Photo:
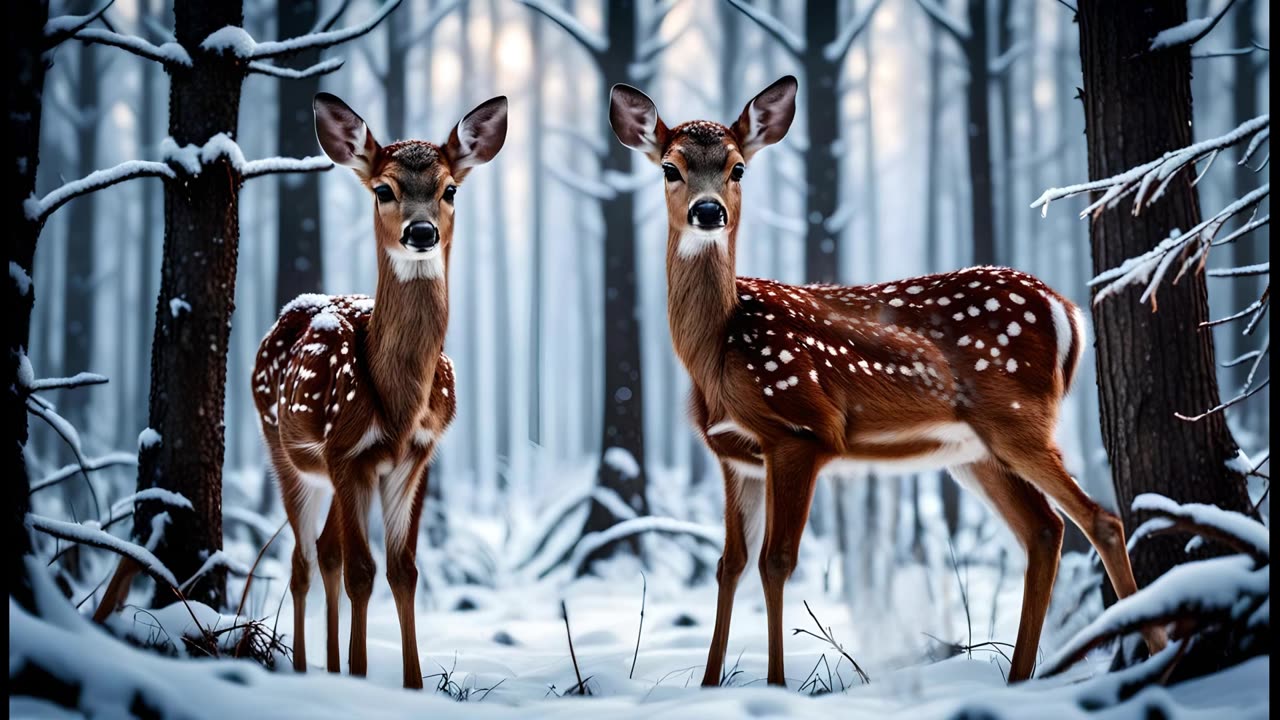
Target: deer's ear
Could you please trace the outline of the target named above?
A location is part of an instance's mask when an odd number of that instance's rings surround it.
[[[660,163],[663,151],[666,145],[668,130],[659,116],[656,106],[650,98],[638,89],[624,84],[616,84],[612,89],[610,99],[609,120],[614,133],[622,144],[643,153],[654,163]]]
[[[465,116],[452,130],[444,149],[454,179],[460,182],[472,168],[491,161],[504,145],[508,126],[508,102],[506,96],[500,96],[482,103]]]
[[[315,95],[313,102],[317,139],[326,154],[334,163],[352,168],[363,179],[367,179],[372,175],[376,159],[381,147],[374,138],[362,118],[340,99],[332,94],[322,92]]]
[[[741,153],[748,162],[757,151],[782,139],[786,134],[794,118],[796,108],[795,103],[798,85],[796,78],[789,75],[776,81],[749,102],[732,128],[741,145]]]

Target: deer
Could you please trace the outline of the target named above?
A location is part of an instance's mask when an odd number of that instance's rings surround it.
[[[458,122],[442,145],[413,139],[381,146],[360,116],[335,95],[318,93],[313,102],[317,139],[332,162],[350,168],[372,196],[377,275],[375,296],[305,294],[288,303],[259,346],[252,374],[252,392],[266,445],[294,539],[290,585],[294,614],[294,669],[306,672],[306,601],[313,565],[319,565],[326,603],[327,671],[340,672],[338,635],[340,581],[350,600],[349,672],[354,676],[367,675],[367,615],[376,567],[369,546],[368,519],[373,491],[379,492],[385,529],[387,574],[401,629],[404,687],[422,688],[415,624],[416,542],[431,458],[456,412],[454,368],[443,348],[448,318],[448,279],[454,232],[455,193],[472,168],[491,161],[503,146],[507,130],[507,99],[499,96],[480,104]],[[332,498],[321,525],[326,498]]]
[[[731,125],[699,120],[668,127],[649,96],[623,83],[611,89],[609,119],[617,139],[662,168],[669,230],[666,255],[668,322],[674,349],[691,378],[690,418],[703,440],[720,462],[725,488],[725,545],[717,567],[718,597],[703,686],[719,686],[738,580],[755,552],[766,602],[769,684],[785,685],[782,619],[784,584],[793,572],[820,469],[946,469],[1002,518],[1028,555],[1020,622],[1008,679],[1013,683],[1030,678],[1059,562],[1064,526],[1055,506],[1081,528],[1098,553],[1119,598],[1136,592],[1122,521],[1088,496],[1068,474],[1053,436],[1060,405],[1072,382],[1086,341],[1082,313],[1070,301],[1030,275],[1003,267],[978,267],[870,285],[793,285],[735,275],[735,253],[742,216],[742,181],[754,154],[784,138],[794,118],[798,82],[786,75],[755,96]],[[1152,654],[1166,646],[1164,629],[1151,627],[1143,635]]]

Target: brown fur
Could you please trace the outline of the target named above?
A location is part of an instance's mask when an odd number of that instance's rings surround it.
[[[668,316],[674,348],[693,380],[691,407],[695,425],[722,462],[726,491],[726,546],[717,574],[720,586],[715,627],[703,684],[719,684],[736,584],[749,556],[746,510],[763,502],[765,526],[759,565],[765,592],[769,629],[768,682],[784,685],[782,588],[795,566],[818,471],[831,460],[875,461],[951,457],[955,474],[974,482],[1028,551],[1023,611],[1009,680],[1029,678],[1058,563],[1063,525],[1048,502],[1056,504],[1090,536],[1120,597],[1136,591],[1119,520],[1085,495],[1066,472],[1053,439],[1059,405],[1070,384],[1083,342],[1072,304],[1033,277],[1007,268],[982,267],[867,286],[793,286],[734,275],[742,192],[728,170],[759,147],[741,151],[750,137],[781,138],[793,114],[794,80],[783,79],[756,97],[732,128],[702,121],[668,129],[642,93],[623,86],[615,89],[613,121],[619,140],[679,169],[680,179],[666,181],[668,214]],[[723,240],[692,250],[680,245],[690,232],[686,214],[691,202],[711,197],[723,204],[728,218]],[[971,429],[973,457],[955,451],[951,431]],[[1164,647],[1164,632],[1154,628],[1145,635],[1153,653]],[[763,489],[750,476],[763,474]]]

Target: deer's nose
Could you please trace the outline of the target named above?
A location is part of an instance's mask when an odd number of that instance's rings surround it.
[[[716,229],[724,227],[727,222],[725,208],[716,200],[700,200],[691,206],[688,215],[688,220],[691,225],[700,229]]]
[[[401,241],[406,248],[416,252],[425,252],[434,248],[439,243],[439,237],[437,229],[431,222],[413,222],[405,228]]]

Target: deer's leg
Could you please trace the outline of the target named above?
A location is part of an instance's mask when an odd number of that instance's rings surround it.
[[[334,502],[337,506],[340,523],[344,583],[351,607],[350,637],[348,661],[350,673],[354,676],[367,675],[367,613],[376,567],[368,542],[367,526],[370,501],[373,489],[373,474],[367,469],[347,467],[335,473],[334,482],[336,489]]]
[[[809,512],[817,475],[822,459],[816,446],[804,438],[789,438],[766,450],[766,522],[765,535],[759,566],[765,597],[768,622],[768,684],[785,686],[782,613],[784,585],[797,564],[799,545]]]
[[[342,576],[342,540],[337,502],[331,502],[325,524],[317,542],[318,563],[325,593],[326,609],[326,670],[331,673],[340,673],[339,626],[340,593]]]
[[[306,672],[306,600],[310,585],[311,574],[316,554],[318,516],[324,498],[323,491],[306,484],[286,461],[275,464],[277,475],[281,480],[283,502],[294,537],[290,583],[294,615],[294,639],[293,656],[295,671]]]
[[[951,470],[957,478],[971,478],[1022,545],[1027,555],[1027,565],[1020,622],[1008,679],[1010,683],[1028,679],[1031,675],[1059,564],[1064,528],[1064,524],[1041,492],[996,460],[990,459]]]
[[[721,465],[725,489],[725,546],[717,568],[718,596],[714,629],[702,685],[707,687],[720,685],[730,627],[732,611],[739,579],[747,564],[753,542],[757,550],[760,539],[760,517],[764,500],[764,484],[761,480],[742,476],[722,461]]]
[[[1125,532],[1121,518],[1103,508],[1083,491],[1066,470],[1057,447],[1050,443],[1037,446],[1016,447],[1012,444],[997,450],[997,454],[1020,475],[1048,496],[1083,532],[1098,553],[1117,596],[1124,598],[1136,592],[1137,588],[1126,547]],[[1163,627],[1148,627],[1142,633],[1151,654],[1157,653],[1167,645],[1167,636]]]
[[[387,566],[387,575],[395,603],[401,632],[403,683],[406,688],[421,689],[423,685],[415,626],[415,599],[418,577],[416,554],[419,524],[422,504],[426,494],[428,475],[425,455],[419,459],[405,461],[404,471],[398,468],[381,480],[380,491],[385,529]]]

